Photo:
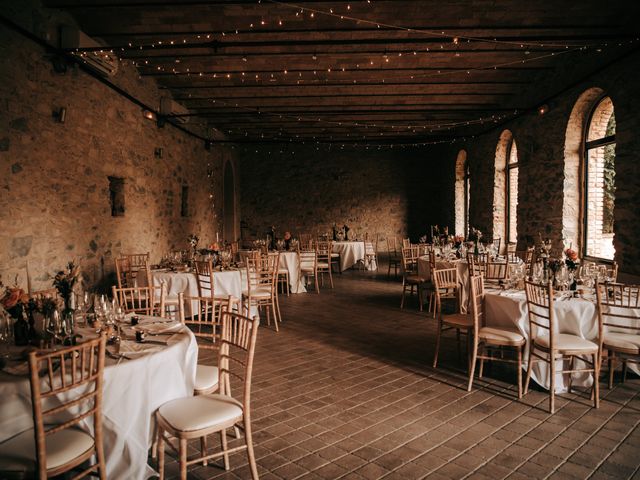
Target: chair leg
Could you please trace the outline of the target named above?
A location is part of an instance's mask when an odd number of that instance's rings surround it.
[[[316,271],[316,274],[314,276],[314,280],[316,292],[317,293],[319,294],[320,293],[318,281],[318,275]]]
[[[608,367],[609,373],[608,388],[611,389],[613,388],[613,380],[615,365],[615,354],[610,349],[608,352]]]
[[[187,480],[187,439],[179,439],[179,456],[180,480]]]
[[[480,364],[478,377],[481,378],[483,377],[484,367],[484,363],[485,359],[484,358],[480,358]],[[484,357],[485,355],[486,350],[484,344],[482,344],[481,343],[479,352],[481,357]]]
[[[599,383],[600,365],[599,356],[596,352],[593,357],[594,357],[594,379],[593,390],[595,398],[594,399],[594,407],[599,409]]]
[[[622,376],[621,383],[623,383],[626,381],[627,371],[627,361],[628,360],[624,359],[622,361]]]
[[[517,373],[518,393],[518,399],[522,399],[522,359],[524,346],[520,347],[518,347],[517,370],[518,369]]]
[[[204,435],[200,437],[201,451],[201,455],[202,457],[206,456],[207,448],[207,439],[206,435]],[[208,465],[208,460],[204,459],[202,463],[203,467]]]
[[[244,427],[245,425],[245,434],[247,449],[247,455],[252,477],[252,480],[258,480],[258,474],[257,467],[255,459],[255,455],[253,447],[252,436],[252,432],[250,423],[245,417]]]
[[[440,318],[438,321],[436,344],[434,358],[433,364],[433,368],[437,368],[437,364],[439,351],[441,332],[442,326],[442,322]]]
[[[224,463],[224,468],[227,472],[230,468],[229,457],[229,455],[227,452],[228,448],[228,444],[226,434],[226,429],[220,430],[220,434],[222,449],[224,453],[223,457]]]
[[[419,305],[419,311],[422,312],[423,310],[422,287],[419,285],[416,286],[417,289]]]
[[[568,392],[568,393],[572,393],[572,389],[573,373],[570,373],[569,379]],[[575,361],[575,357],[576,356],[572,355],[570,361],[570,370],[572,370],[574,369]]]
[[[551,414],[555,414],[555,351],[552,350],[549,354],[550,356],[550,366],[549,370],[550,376],[550,388],[549,390],[550,394],[550,398],[549,409]]]
[[[471,353],[471,358],[469,372],[469,379],[468,384],[467,391],[471,391],[473,380],[477,358],[478,348],[478,339],[474,337],[472,341],[473,341],[473,345]],[[468,334],[471,339],[472,336],[471,331],[469,330]]]
[[[405,297],[406,286],[403,281],[403,286],[401,300],[400,308],[403,309]]]
[[[332,276],[331,268],[329,268],[328,275],[329,273],[330,287],[332,290],[334,287],[333,283]]]
[[[165,461],[164,434],[163,430],[158,426],[157,445],[157,463],[159,475],[159,480],[164,480]]]
[[[272,297],[271,306],[271,310],[273,311],[274,323],[276,332],[280,331],[279,330],[278,323],[278,313],[276,303],[277,302],[276,297]]]
[[[524,388],[524,394],[526,395],[528,391],[529,384],[532,370],[533,358],[532,351],[533,353],[533,345],[530,345],[529,348],[528,362],[526,378]]]

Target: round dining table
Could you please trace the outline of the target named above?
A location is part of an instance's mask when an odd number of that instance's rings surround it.
[[[364,241],[334,241],[332,244],[332,252],[340,254],[340,269],[343,271],[353,267],[359,263],[365,261],[365,245]],[[374,259],[366,265],[367,270],[376,270],[377,266]]]
[[[155,436],[155,412],[159,406],[173,399],[193,395],[198,351],[195,336],[186,328],[182,328],[179,332],[166,336],[166,344],[132,344],[135,348],[124,356],[117,354],[113,346],[108,346],[105,364],[103,390],[103,436],[107,478],[136,480],[146,479],[157,474],[148,463],[148,453]],[[30,385],[26,360],[8,362],[0,373],[0,397],[2,401],[0,412],[0,443],[33,427]],[[85,338],[95,335],[95,329],[78,329]],[[80,424],[82,428],[92,434],[92,425],[88,422]]]

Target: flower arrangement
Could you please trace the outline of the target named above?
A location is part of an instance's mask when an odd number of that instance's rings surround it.
[[[5,286],[0,277],[0,289],[4,288],[4,292],[0,300],[0,304],[10,316],[16,319],[20,318],[25,307],[27,307],[29,303],[29,297],[18,285],[18,277],[16,276],[14,287]]]
[[[188,241],[191,247],[195,250],[197,247],[199,241],[199,237],[198,236],[194,234],[190,234],[188,237]]]
[[[477,244],[479,243],[483,236],[483,234],[479,229],[472,227],[470,229],[470,239],[472,239]]]
[[[73,261],[69,261],[67,265],[66,270],[62,270],[57,273],[54,278],[53,285],[57,290],[60,296],[65,301],[65,305],[69,305],[75,284],[80,278],[80,269],[78,265],[75,265]]]
[[[564,253],[565,253],[565,263],[569,271],[577,271],[579,261],[577,252],[571,248],[567,248]]]
[[[551,252],[552,244],[551,240],[548,238],[544,241],[541,234],[539,231],[540,244],[539,251],[542,257],[549,257]]]

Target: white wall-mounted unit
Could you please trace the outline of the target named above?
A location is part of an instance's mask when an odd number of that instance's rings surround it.
[[[60,46],[76,57],[93,70],[105,76],[112,76],[116,74],[118,69],[118,59],[116,55],[108,50],[106,50],[93,39],[76,28],[71,26],[62,26],[60,29]],[[73,49],[78,49],[78,51],[73,51]],[[85,49],[96,49],[94,50],[87,50]]]
[[[167,117],[173,121],[180,123],[187,123],[190,117],[186,115],[190,114],[189,110],[169,97],[161,97],[160,102],[160,115]]]

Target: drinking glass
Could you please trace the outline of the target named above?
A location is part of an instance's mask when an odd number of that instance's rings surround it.
[[[0,354],[0,356],[5,358],[9,357],[9,349],[13,342],[13,322],[10,316],[4,309],[0,307],[0,344],[2,347]]]

